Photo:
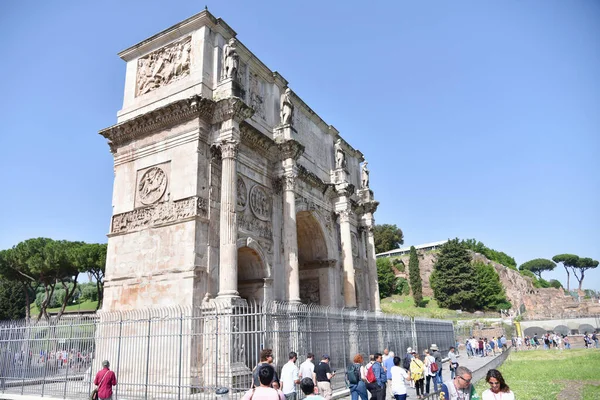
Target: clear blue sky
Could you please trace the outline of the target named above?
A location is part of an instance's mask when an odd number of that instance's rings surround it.
[[[114,124],[122,102],[125,66],[116,53],[202,10],[205,4],[238,32],[238,38],[272,69],[281,72],[292,88],[328,123],[334,125],[351,144],[362,151],[370,163],[372,188],[381,203],[376,222],[396,224],[404,230],[406,244],[416,244],[456,237],[475,238],[514,257],[519,264],[533,258],[549,258],[564,251],[600,260],[600,2],[591,0],[354,2],[306,1],[36,1],[6,0],[0,2],[1,95],[0,162],[0,250],[34,236],[104,243],[110,222],[113,173],[108,145],[96,131]],[[600,269],[588,273],[586,288],[600,289]],[[566,279],[561,267],[546,278]]]

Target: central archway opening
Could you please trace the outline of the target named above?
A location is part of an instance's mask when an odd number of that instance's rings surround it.
[[[265,298],[265,281],[268,277],[267,271],[264,263],[257,251],[249,247],[245,246],[238,249],[238,290],[240,297],[261,303]]]
[[[329,305],[328,295],[327,293],[330,280],[329,276],[330,274],[329,269],[331,262],[328,258],[327,243],[323,232],[319,223],[311,211],[302,211],[297,214],[296,223],[297,229],[298,257],[300,276],[300,294],[301,302],[307,304],[312,304]]]

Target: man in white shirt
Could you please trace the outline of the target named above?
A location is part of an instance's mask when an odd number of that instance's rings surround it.
[[[307,359],[300,365],[299,372],[299,379],[308,378],[313,379],[313,383],[316,387],[316,382],[314,374],[314,367],[315,369],[314,360],[314,354],[312,353],[308,353],[307,355]]]
[[[296,385],[300,383],[299,374],[299,370],[295,363],[296,363],[297,359],[297,353],[293,351],[289,353],[289,361],[283,367],[281,373],[280,379],[282,391],[286,398],[286,400],[296,400]]]

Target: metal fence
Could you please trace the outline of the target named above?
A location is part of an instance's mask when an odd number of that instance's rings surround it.
[[[435,343],[444,351],[455,343],[452,322],[427,319],[419,319],[354,310],[282,303],[250,304],[244,303],[235,305],[213,302],[208,305],[196,308],[172,308],[123,312],[101,312],[92,317],[84,316],[45,321],[0,321],[0,392],[74,399],[86,398],[94,387],[93,381],[103,359],[108,359],[119,380],[112,398],[116,400],[151,399],[193,399],[214,396],[215,388],[224,387],[230,388],[230,397],[238,398],[251,386],[251,370],[258,362],[261,348],[273,348],[277,370],[288,361],[288,353],[295,350],[299,356],[298,365],[310,351],[318,358],[323,354],[331,355],[331,368],[342,372],[358,352],[364,357],[387,348],[402,355],[407,347],[415,347],[420,351]],[[331,384],[337,389],[343,388],[343,373],[338,373]]]

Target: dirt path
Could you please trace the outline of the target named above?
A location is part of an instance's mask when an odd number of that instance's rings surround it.
[[[565,385],[562,391],[557,394],[556,400],[578,400],[582,399],[583,386],[587,385],[600,386],[600,381],[588,381],[566,380],[561,380],[559,381],[554,381],[557,383],[563,384]]]

